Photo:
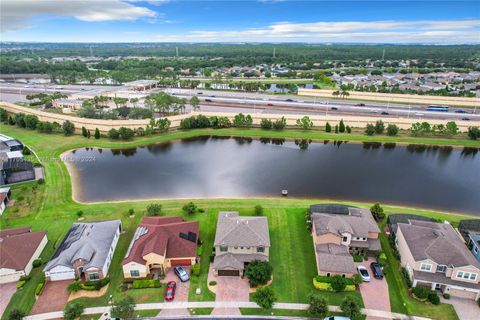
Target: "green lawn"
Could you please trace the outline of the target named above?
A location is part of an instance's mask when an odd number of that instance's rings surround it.
[[[128,142],[114,142],[107,139],[96,140],[92,139],[88,140],[80,136],[65,137],[58,135],[39,134],[35,132],[10,126],[1,126],[2,133],[18,138],[37,152],[45,169],[45,185],[38,185],[32,182],[12,186],[13,197],[18,200],[15,208],[8,208],[0,220],[1,229],[20,226],[31,226],[35,230],[48,230],[49,243],[43,255],[44,261],[48,260],[73,222],[77,221],[76,211],[82,210],[86,221],[92,220],[121,219],[125,232],[120,238],[110,270],[111,283],[107,293],[104,297],[93,299],[80,299],[85,307],[106,305],[110,294],[115,300],[126,294],[133,295],[138,303],[163,301],[163,288],[143,290],[131,290],[127,293],[120,291],[120,284],[123,280],[120,263],[132,238],[135,229],[150,201],[115,202],[91,204],[81,204],[72,200],[70,176],[59,156],[63,152],[71,149],[88,146],[109,147],[124,147],[196,136],[200,134],[241,135],[297,138],[304,137],[320,139],[366,138],[362,136],[327,134],[315,131],[306,132],[293,130],[279,132],[256,129],[244,130],[233,129],[215,130],[176,131],[163,135],[141,138]],[[314,203],[330,201],[326,199],[267,198],[263,199],[209,199],[195,200],[196,204],[206,211],[185,219],[195,219],[200,221],[200,236],[204,242],[201,264],[202,273],[199,278],[192,277],[190,297],[191,301],[205,301],[214,300],[214,296],[206,289],[209,257],[213,243],[217,214],[221,210],[236,210],[244,214],[252,214],[254,205],[261,204],[265,209],[265,213],[269,220],[272,244],[271,259],[274,269],[274,279],[272,286],[281,302],[306,302],[307,295],[313,290],[312,279],[315,272],[315,262],[312,241],[306,230],[304,222],[304,214],[307,207]],[[2,319],[6,319],[13,308],[18,308],[28,314],[34,303],[34,290],[41,277],[41,267],[33,271],[31,280],[14,295]],[[391,206],[385,206],[386,212],[411,212],[458,222],[463,216],[433,211]],[[189,200],[159,200],[166,215],[181,214],[181,207]],[[339,304],[345,294],[324,293],[331,304]],[[448,138],[446,144],[471,142]],[[128,217],[127,212],[131,207],[136,213],[134,220]],[[349,202],[350,204],[360,206],[370,206],[370,203]],[[202,294],[198,296],[192,291],[199,286],[202,290]],[[410,313],[423,312],[419,309],[407,309]],[[415,142],[433,143],[423,138]],[[438,144],[443,141],[435,140]],[[352,293],[358,297],[359,293]]]
[[[213,309],[214,308],[193,308],[189,310],[192,316],[193,315],[198,315],[196,316],[205,315],[210,315],[212,313]]]

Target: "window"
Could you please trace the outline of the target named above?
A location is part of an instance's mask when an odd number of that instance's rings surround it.
[[[476,273],[466,272],[458,271],[457,274],[457,278],[460,278],[468,280],[476,280],[477,275]]]
[[[237,248],[239,247],[234,247],[235,250],[239,249]]]
[[[97,273],[89,273],[88,276],[89,276],[89,280],[91,281],[95,280],[99,280],[99,274]]]
[[[475,280],[477,275],[478,274],[472,273],[470,275],[470,280]]]
[[[421,270],[424,271],[431,271],[432,269],[432,265],[430,264],[426,264],[422,263],[420,267]]]
[[[220,251],[222,252],[226,252],[228,249],[228,247],[226,246],[220,246]]]
[[[461,271],[460,270],[457,274],[457,278],[462,278],[463,276],[463,272]]]
[[[437,268],[437,272],[441,273],[445,273],[447,268],[447,266],[445,265],[438,265]]]
[[[242,250],[245,248],[243,246],[239,248]]]
[[[362,238],[363,241],[366,241],[368,239],[366,238]]]
[[[130,273],[131,277],[139,277],[140,275],[139,271],[137,270],[131,270]]]
[[[347,242],[347,237],[343,237],[342,242]]]
[[[478,248],[476,247],[474,247],[474,252],[477,253],[478,253]]]
[[[261,253],[265,252],[265,248],[263,247],[257,247],[257,252]]]

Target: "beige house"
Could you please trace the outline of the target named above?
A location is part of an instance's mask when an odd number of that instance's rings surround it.
[[[379,240],[379,235],[380,231],[371,213],[368,209],[351,207],[340,205],[325,204],[327,205],[314,205],[310,207],[310,219],[312,227],[312,234],[315,250],[318,274],[327,276],[338,274],[345,276],[352,276],[357,272],[353,261],[353,255],[365,255],[378,252],[381,248]]]
[[[123,273],[125,278],[144,278],[152,276],[155,277],[165,274],[166,270],[174,266],[190,266],[196,264],[196,252],[198,237],[199,224],[197,221],[189,222],[185,222],[182,217],[178,216],[172,217],[144,217],[141,223],[138,227],[128,249],[125,257],[122,263]]]
[[[39,258],[48,241],[47,232],[43,231],[32,232],[31,227],[23,227],[19,228],[0,230],[0,284],[18,281],[21,277],[29,274],[33,267],[33,261]]]
[[[255,260],[268,261],[269,257],[270,242],[268,225],[268,221],[266,217],[253,217],[239,216],[238,212],[219,212],[216,232],[214,244],[215,258],[213,264],[213,268],[215,275],[222,276],[237,276],[242,275],[246,266],[250,262]]]
[[[80,99],[56,99],[52,101],[52,106],[56,108],[60,109],[65,113],[71,113],[82,108],[84,100]]]
[[[459,235],[450,224],[410,220],[409,223],[399,223],[396,235],[395,242],[401,257],[401,264],[408,272],[414,287],[418,285],[427,286],[433,290],[437,290],[458,297],[476,300],[480,298],[480,264],[468,249]]]

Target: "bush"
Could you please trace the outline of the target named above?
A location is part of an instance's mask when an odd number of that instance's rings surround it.
[[[318,275],[317,275],[313,278],[318,282],[331,283],[333,277],[324,276]],[[342,278],[344,279],[346,284],[349,285],[353,285],[354,283],[354,281],[350,278]]]
[[[75,130],[75,127],[73,123],[68,120],[67,120],[63,122],[62,126],[62,130],[65,136],[69,136],[74,134]]]
[[[443,296],[443,298],[448,300],[449,298],[450,300],[450,294],[446,293],[444,293]]]
[[[45,180],[42,178],[41,178],[37,180],[37,184],[41,185],[45,183]]]
[[[197,276],[197,277],[199,276],[201,272],[201,268],[200,264],[196,263],[198,264],[196,264],[191,267],[191,271],[193,276]]]
[[[346,287],[346,283],[345,278],[339,275],[335,275],[331,277],[332,279],[330,283],[331,286],[333,290],[337,292],[344,291]]]
[[[480,138],[480,128],[478,127],[469,127],[468,130],[468,137],[473,140],[476,140]]]
[[[64,311],[64,320],[73,320],[80,317],[83,314],[84,310],[84,306],[78,303],[72,303],[66,305]]]
[[[197,206],[192,202],[190,202],[186,204],[182,207],[182,210],[186,213],[190,215],[192,215],[196,212],[197,208]]]
[[[252,296],[252,300],[258,304],[261,308],[265,310],[271,310],[274,304],[277,299],[273,290],[271,287],[261,287],[256,290],[256,291]]]
[[[124,127],[120,127],[118,131],[118,133],[121,139],[124,140],[129,140],[133,138],[134,136],[134,132],[132,129]]]
[[[161,285],[160,280],[148,279],[138,279],[133,281],[133,289],[153,288],[157,288],[161,287]]]
[[[89,281],[84,282],[81,286],[81,289],[84,290],[93,291],[97,291],[101,289],[103,287],[107,285],[110,281],[111,280],[107,277],[99,280]]]
[[[374,135],[376,131],[375,130],[375,126],[372,124],[367,124],[365,132],[368,136],[370,136]]]
[[[384,132],[385,128],[385,126],[382,120],[377,120],[375,124],[375,133],[378,134],[382,134]]]
[[[160,204],[149,204],[147,207],[147,215],[150,216],[158,216],[162,215],[162,205]]]
[[[339,125],[339,132],[341,133],[345,132],[346,128],[345,127],[345,123],[344,125],[343,119],[341,119]]]
[[[325,298],[324,298],[318,294],[312,294],[310,295],[309,296],[309,308],[308,310],[310,314],[316,317],[320,318],[324,318],[328,312],[328,304]]]
[[[264,129],[272,129],[273,124],[271,120],[269,119],[262,119],[260,123],[261,128]]]
[[[117,129],[113,128],[108,131],[108,137],[113,140],[115,140],[119,139],[120,135]]]
[[[339,132],[339,128],[338,125],[339,124],[335,125],[335,133],[338,133]]]
[[[29,275],[25,275],[19,278],[21,279],[18,280],[23,281],[25,281],[26,282],[30,280],[31,278],[31,276]]]
[[[285,117],[282,116],[282,118],[277,120],[274,122],[273,122],[272,126],[274,130],[282,130],[284,129],[286,125],[286,121]]]
[[[254,209],[256,217],[257,216],[262,216],[263,214],[263,207],[260,205],[256,205]]]
[[[73,282],[68,285],[67,290],[70,293],[77,292],[81,290],[82,288],[82,286],[80,282],[76,280],[73,281]]]
[[[19,280],[18,282],[17,280],[16,287],[18,289],[19,289],[23,287],[25,285],[26,281],[24,280]]]
[[[440,299],[436,292],[434,291],[430,291],[430,293],[428,295],[428,301],[433,304],[435,305],[439,305],[440,303]]]
[[[131,216],[133,216],[135,213],[134,209],[132,208],[131,207],[128,211],[128,215]]]
[[[308,130],[312,128],[313,127],[313,123],[309,117],[308,116],[304,116],[303,118],[297,119],[296,124],[301,128],[305,130]]]
[[[430,291],[428,288],[421,286],[415,286],[412,291],[415,297],[416,297],[421,300],[425,300],[428,298]]]
[[[96,139],[100,139],[100,132],[98,128],[96,128],[94,134],[94,138]]]
[[[405,281],[405,282],[410,289],[412,286],[412,281],[409,276],[407,269],[402,267],[401,270],[401,272]]]
[[[41,259],[37,259],[32,262],[32,267],[35,268],[40,267],[42,263]]]
[[[376,202],[370,209],[371,212],[373,216],[376,221],[380,221],[384,219],[385,217],[384,209],[380,206],[380,203]]]
[[[264,261],[254,260],[248,264],[245,270],[245,276],[248,278],[250,286],[253,287],[266,284],[271,278],[273,269],[271,265],[268,261]]]
[[[38,296],[40,295],[43,290],[44,286],[45,283],[43,282],[39,282],[41,283],[38,283],[36,288],[35,291],[35,295]]]
[[[330,126],[329,122],[327,122],[325,127],[325,131],[328,133],[332,131],[331,124]]]
[[[251,116],[250,115],[246,115],[246,116],[242,113],[238,113],[240,114],[235,115],[234,119],[233,124],[235,127],[250,127],[252,126],[253,120]]]
[[[121,300],[117,300],[114,304],[111,309],[111,317],[114,318],[132,318],[133,314],[134,314],[135,302],[133,298],[129,296],[127,296]]]
[[[330,282],[325,282],[317,281],[318,276],[313,279],[313,284],[316,289],[324,291],[335,291],[332,287]],[[349,291],[347,292],[355,291],[356,287],[353,280],[346,278],[342,278],[344,279],[351,284],[346,285],[343,291]],[[333,277],[327,277],[330,279]],[[321,276],[320,276],[320,277],[324,278]]]
[[[84,211],[80,210],[76,212],[77,217],[80,218],[82,217],[84,213],[82,212]]]
[[[387,127],[387,135],[390,136],[395,136],[397,135],[399,131],[399,127],[397,125],[393,124],[389,124]]]
[[[350,126],[346,126],[346,130],[349,135],[352,131],[351,127]]]
[[[8,316],[8,320],[22,320],[25,315],[24,312],[16,308],[12,310]]]
[[[211,286],[216,286],[217,284],[217,282],[215,281],[210,281],[209,284]]]
[[[358,303],[353,297],[349,296],[348,296],[346,297],[345,297],[340,306],[341,310],[349,317],[353,319],[353,318],[357,318],[361,314],[360,307]]]
[[[354,262],[363,262],[363,257],[358,255],[354,255],[353,258]]]
[[[87,137],[87,129],[83,126],[82,125],[81,132],[82,130],[82,135],[83,137]]]

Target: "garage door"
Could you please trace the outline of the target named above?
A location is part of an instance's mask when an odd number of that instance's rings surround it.
[[[472,291],[457,289],[451,289],[449,293],[450,293],[451,296],[468,299],[475,300],[477,293]]]
[[[69,271],[67,272],[60,272],[50,273],[50,281],[57,281],[64,280],[75,279],[75,275],[73,271]]]
[[[191,264],[191,260],[189,259],[175,259],[177,260],[170,260],[171,266],[190,266]]]
[[[218,276],[238,276],[240,275],[240,271],[238,270],[218,270]]]

